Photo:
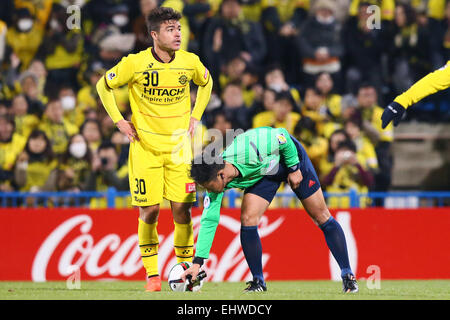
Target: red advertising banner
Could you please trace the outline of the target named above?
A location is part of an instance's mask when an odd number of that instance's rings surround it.
[[[94,210],[73,208],[69,209],[0,209],[0,280],[31,280],[35,281],[66,280],[77,269],[82,280],[103,280],[108,279],[143,280],[145,276],[138,247],[137,227],[138,210]],[[368,277],[376,269],[382,279],[450,279],[450,208],[428,209],[363,209],[335,210],[331,213],[339,221],[346,235],[351,265],[358,278]],[[267,280],[320,279],[339,279],[339,268],[328,250],[322,231],[316,226],[303,210],[287,209],[275,209],[267,212],[261,221],[259,231],[262,240],[264,270]],[[223,209],[210,257],[205,266],[209,275],[209,281],[240,281],[249,279],[250,275],[240,244],[240,228],[239,209]],[[173,224],[170,210],[161,210],[157,232],[160,236],[159,257],[159,270],[164,279],[176,261],[173,249]],[[196,239],[200,225],[200,210],[193,210],[194,235]]]

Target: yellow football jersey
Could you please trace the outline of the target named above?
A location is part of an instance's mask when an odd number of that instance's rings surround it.
[[[10,142],[0,142],[0,169],[8,171],[9,170],[13,170],[16,159],[22,151],[26,145],[27,139],[18,133],[14,133]]]
[[[170,62],[164,63],[156,54],[152,47],[135,54],[131,54],[125,57],[105,74],[105,80],[108,87],[114,89],[128,83],[129,97],[132,114],[131,120],[136,128],[139,138],[147,148],[159,152],[170,152],[182,147],[188,130],[191,110],[190,93],[190,88],[189,84],[191,80],[198,86],[205,86],[210,80],[210,73],[201,62],[197,55],[183,50],[178,50]],[[112,119],[116,122],[121,119]]]

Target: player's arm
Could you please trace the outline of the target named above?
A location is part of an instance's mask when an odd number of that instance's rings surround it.
[[[199,232],[196,245],[196,250],[192,266],[182,274],[181,278],[185,281],[187,276],[191,275],[193,280],[195,280],[205,259],[209,257],[210,250],[214,239],[216,230],[219,223],[220,215],[220,210],[224,193],[215,193],[209,192],[205,199],[204,208],[201,219]]]
[[[209,200],[206,200],[200,223],[200,227],[196,245],[196,249],[195,256],[192,263],[203,265],[203,260],[208,258],[212,245],[215,235],[216,230],[219,223],[220,215],[220,211],[224,192],[218,193],[207,192],[207,196]]]
[[[118,107],[114,96],[113,89],[121,86],[128,82],[132,81],[134,71],[133,64],[129,56],[124,58],[115,66],[111,69],[97,82],[96,87],[99,96],[106,111],[121,132],[127,136],[132,143],[135,139],[139,140],[135,129],[132,123],[124,119]]]
[[[198,87],[197,95],[195,104],[191,114],[191,119],[190,123],[189,132],[192,138],[196,126],[198,122],[201,118],[210,98],[213,85],[213,81],[211,76],[207,68],[203,66],[197,56],[196,61],[195,74],[194,72],[193,81]]]
[[[114,94],[112,89],[107,86],[105,75],[96,83],[96,88],[99,96],[105,109],[110,117],[114,123],[120,122],[119,121],[124,119],[116,103]]]
[[[406,109],[417,102],[426,97],[439,91],[446,89],[450,86],[450,60],[445,66],[429,74],[418,81],[403,93],[395,98],[393,102],[386,107],[382,115],[382,126],[383,130],[393,119],[394,126],[397,126],[401,119]]]

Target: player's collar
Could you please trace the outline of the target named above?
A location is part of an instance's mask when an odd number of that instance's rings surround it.
[[[153,56],[158,62],[165,63],[157,54],[154,49],[154,47],[151,47],[151,52]],[[170,60],[170,61],[166,62],[168,63],[172,62],[175,58],[175,51],[173,55]]]

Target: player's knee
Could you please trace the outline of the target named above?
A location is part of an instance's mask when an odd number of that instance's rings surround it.
[[[254,226],[258,225],[259,221],[259,216],[256,214],[246,213],[242,213],[241,216],[241,225],[244,226]]]
[[[191,209],[192,205],[189,203],[184,203],[181,205],[172,205],[172,211],[173,217],[175,222],[182,224],[188,224],[191,220]]]
[[[159,205],[153,205],[155,206],[144,207],[140,207],[139,210],[139,215],[141,220],[148,224],[152,224],[157,222],[158,221],[159,211]]]
[[[184,211],[176,213],[173,213],[174,221],[181,224],[186,224],[190,223],[191,219],[191,214],[189,209],[188,211]]]
[[[321,225],[325,223],[329,219],[331,215],[328,209],[320,209],[322,210],[318,210],[311,215],[311,217],[316,225],[320,226]]]

